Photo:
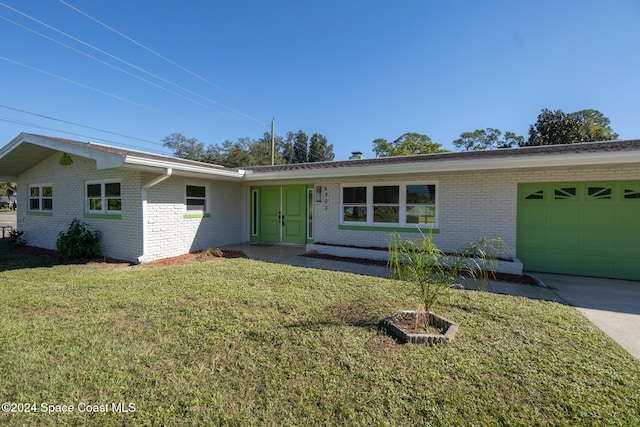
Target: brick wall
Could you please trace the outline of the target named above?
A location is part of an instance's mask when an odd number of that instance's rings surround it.
[[[26,232],[24,236],[28,245],[50,249],[56,249],[56,241],[59,233],[66,230],[73,219],[77,218],[88,224],[92,230],[100,230],[102,234],[101,251],[104,255],[128,261],[135,261],[142,251],[142,244],[140,188],[140,173],[132,171],[111,169],[96,170],[95,161],[72,155],[73,163],[65,167],[58,163],[62,153],[56,153],[18,177],[18,229]],[[122,211],[121,220],[92,218],[84,218],[85,208],[85,180],[117,179],[121,181]],[[53,186],[53,210],[50,216],[30,215],[28,211],[29,203],[29,184],[49,184]]]
[[[438,201],[438,233],[433,234],[434,241],[443,251],[453,251],[480,237],[501,237],[510,248],[509,256],[515,256],[516,245],[517,183],[532,182],[614,180],[640,179],[640,168],[636,166],[622,167],[585,167],[509,170],[499,171],[413,174],[287,181],[281,180],[255,183],[251,185],[273,185],[310,184],[322,186],[322,201],[315,204],[315,233],[314,240],[318,242],[359,246],[387,246],[388,231],[367,231],[338,229],[341,218],[340,205],[340,184],[401,183],[411,181],[437,183]],[[248,240],[248,221],[249,211],[247,207],[243,219],[244,240]],[[414,233],[402,233],[403,238],[416,239],[421,235]],[[248,186],[245,186],[246,195],[248,199]]]
[[[148,237],[147,260],[171,257],[203,249],[228,245],[248,240],[244,238],[244,231],[240,224],[245,211],[249,211],[244,204],[244,194],[241,183],[202,180],[180,177],[171,177],[148,190],[147,206],[148,224]],[[209,217],[185,218],[186,211],[185,207],[186,185],[206,186]],[[156,176],[144,174],[144,182],[150,181]]]

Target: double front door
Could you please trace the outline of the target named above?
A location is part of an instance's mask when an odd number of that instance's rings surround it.
[[[307,233],[307,190],[305,185],[290,185],[288,186],[269,186],[255,187],[251,188],[252,200],[252,240],[268,242],[277,242],[302,244],[306,243]]]

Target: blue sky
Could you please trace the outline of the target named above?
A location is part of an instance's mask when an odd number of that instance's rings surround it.
[[[635,0],[445,1],[253,1],[181,1],[64,0],[1,0],[0,9],[0,144],[6,143],[23,131],[87,141],[92,140],[141,150],[169,153],[159,141],[174,131],[212,145],[241,137],[260,138],[275,117],[276,134],[283,135],[288,131],[321,132],[334,146],[336,160],[347,159],[351,151],[360,151],[372,158],[371,142],[378,137],[393,140],[406,132],[422,132],[449,149],[462,132],[489,127],[524,135],[543,107],[571,112],[592,107],[606,115],[621,139],[640,138],[640,3]],[[126,39],[89,18],[96,19],[130,38]],[[56,121],[25,112],[53,117]],[[64,121],[95,128],[90,130]]]

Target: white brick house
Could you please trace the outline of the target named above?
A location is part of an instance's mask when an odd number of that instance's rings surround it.
[[[73,218],[79,218],[103,232],[102,250],[105,255],[138,263],[207,248],[251,241],[263,241],[302,244],[320,251],[345,255],[362,248],[387,246],[389,233],[396,231],[411,239],[431,232],[438,247],[450,252],[479,237],[501,237],[510,248],[509,257],[519,258],[528,270],[640,279],[640,182],[640,141],[619,141],[401,157],[233,169],[102,145],[22,134],[0,150],[0,179],[19,182],[18,225],[31,245],[54,249],[58,233],[66,229]],[[70,165],[60,159],[65,155],[73,161]]]

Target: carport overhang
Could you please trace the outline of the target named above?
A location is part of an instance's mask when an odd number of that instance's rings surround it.
[[[189,162],[165,156],[153,155],[146,153],[129,150],[122,150],[111,147],[93,143],[82,143],[30,134],[22,133],[15,138],[8,144],[0,149],[0,182],[15,182],[20,175],[44,160],[57,153],[70,155],[71,159],[76,156],[94,160],[98,169],[124,168],[160,174],[164,173],[168,168],[172,169],[175,175],[194,177],[208,176],[214,178],[225,180],[239,180],[243,178],[244,172],[214,166],[197,162]]]

